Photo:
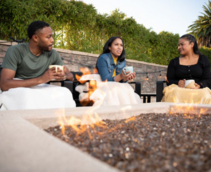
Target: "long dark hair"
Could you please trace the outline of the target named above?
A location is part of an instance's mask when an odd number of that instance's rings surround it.
[[[192,43],[193,42],[194,43],[193,50],[195,54],[201,55],[201,54],[198,48],[197,42],[194,36],[190,34],[186,34],[182,36],[181,35],[180,39],[183,38],[184,38],[190,42],[188,43]]]
[[[103,51],[101,55],[107,53],[109,53],[110,52],[109,47],[111,47],[111,46],[115,39],[116,40],[118,38],[122,40],[123,45],[123,49],[122,53],[118,58],[118,59],[120,62],[125,60],[126,53],[125,52],[123,40],[119,37],[115,37],[117,36],[113,37],[110,37],[109,39],[105,44],[103,48]]]

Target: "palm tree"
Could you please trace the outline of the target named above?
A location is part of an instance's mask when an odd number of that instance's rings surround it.
[[[203,15],[201,16],[199,16],[197,20],[191,25],[188,28],[188,33],[189,31],[191,35],[192,33],[198,39],[198,43],[200,47],[202,46],[211,47],[211,1],[209,0],[208,3],[209,4],[203,5],[203,7],[204,13],[200,13]]]

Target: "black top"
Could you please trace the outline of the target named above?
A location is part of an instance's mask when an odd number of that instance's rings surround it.
[[[196,83],[200,85],[201,88],[207,87],[207,84],[210,78],[210,65],[209,60],[206,56],[202,55],[199,55],[199,58],[197,64],[187,66],[185,65],[180,65],[179,61],[179,57],[177,57],[171,60],[168,66],[167,73],[167,78],[169,82],[169,84],[174,84],[178,85],[178,81],[181,80],[186,79],[186,80],[190,79],[194,79]]]

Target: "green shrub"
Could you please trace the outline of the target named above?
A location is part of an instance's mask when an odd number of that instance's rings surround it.
[[[8,40],[11,35],[17,39],[27,39],[27,30],[28,26],[32,21],[41,20],[49,23],[53,30],[54,36],[54,47],[100,54],[102,52],[103,46],[110,36],[119,36],[123,38],[127,56],[128,59],[132,59],[160,64],[167,65],[172,58],[178,56],[177,46],[179,35],[166,32],[162,32],[158,34],[151,30],[136,22],[133,18],[129,18],[123,13],[118,10],[113,11],[110,15],[106,14],[102,15],[97,13],[96,9],[92,5],[88,5],[80,1],[54,0],[0,0],[0,39],[4,39]]]
[[[199,49],[201,53],[208,57],[211,65],[211,48],[205,47],[204,46]]]

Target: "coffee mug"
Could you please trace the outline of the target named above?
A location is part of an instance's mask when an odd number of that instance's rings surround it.
[[[51,65],[50,64],[49,69],[55,67],[55,70],[57,74],[57,69],[59,68],[63,73],[63,66],[59,65]]]
[[[185,83],[185,88],[195,88],[195,80],[190,79],[192,80],[186,80]]]
[[[49,69],[55,67],[56,74],[57,72],[57,71],[59,68],[62,72],[62,74],[64,69],[62,65],[51,65],[50,64]],[[51,81],[54,81],[56,79],[51,79]]]
[[[123,68],[123,72],[126,76],[126,72],[130,71],[130,73],[133,73],[133,66],[127,66]]]

